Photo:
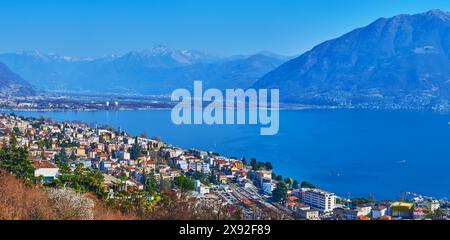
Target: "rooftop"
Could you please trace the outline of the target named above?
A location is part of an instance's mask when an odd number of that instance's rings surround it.
[[[34,162],[33,160],[33,165],[35,169],[50,168],[56,168],[58,167],[54,164],[48,161],[44,160],[40,161],[42,160],[35,160]]]

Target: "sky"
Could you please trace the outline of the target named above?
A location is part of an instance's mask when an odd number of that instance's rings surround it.
[[[435,9],[450,11],[450,1],[446,0],[271,0],[117,0],[2,0],[0,4],[0,53],[27,50],[34,50],[62,55],[84,57],[97,57],[112,54],[120,55],[130,51],[146,49],[156,44],[162,44],[174,49],[193,49],[224,56],[255,53],[261,51],[269,51],[285,55],[297,55],[324,41],[337,37],[356,28],[364,26],[381,17],[389,17],[403,13],[413,14]]]

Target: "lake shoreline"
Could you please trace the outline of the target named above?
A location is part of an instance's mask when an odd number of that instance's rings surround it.
[[[217,152],[228,156],[256,158],[260,161],[269,161],[274,163],[276,173],[314,183],[320,187],[344,196],[350,191],[353,197],[363,197],[371,193],[380,198],[393,199],[401,192],[418,192],[428,196],[449,197],[450,193],[446,188],[450,183],[445,177],[450,168],[450,164],[444,157],[450,155],[447,142],[450,135],[449,121],[450,115],[431,111],[365,110],[352,109],[348,110],[336,109],[331,110],[303,109],[303,111],[280,111],[280,132],[277,136],[263,137],[259,136],[259,127],[251,125],[220,125],[216,126],[198,125],[177,126],[171,123],[167,109],[140,111],[59,111],[38,112],[26,111],[8,111],[23,116],[51,118],[56,121],[78,121],[88,124],[102,124],[124,129],[135,135],[145,132],[159,137],[169,144],[187,149],[194,148]]]

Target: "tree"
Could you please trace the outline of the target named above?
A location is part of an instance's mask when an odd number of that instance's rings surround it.
[[[74,152],[72,152],[69,158],[71,161],[75,161],[76,160],[76,156]]]
[[[28,181],[34,180],[34,168],[31,162],[28,158],[28,151],[24,148],[17,147],[17,141],[13,134],[11,140],[10,145],[3,145],[0,149],[0,168],[4,169],[14,174],[18,177],[25,180],[30,180]]]
[[[14,134],[16,135],[20,135],[21,133],[19,128],[18,127],[14,127],[13,130]]]
[[[271,175],[271,179],[275,180],[277,176],[277,174],[276,173],[272,171]]]
[[[301,186],[301,188],[311,188],[313,189],[318,188],[316,186],[311,183],[310,183],[306,181],[302,181]]]
[[[161,138],[157,137],[159,136],[154,136],[153,135],[152,140],[159,142],[162,142]]]
[[[210,183],[210,175],[208,174],[196,171],[192,173],[192,179],[201,181],[203,183],[207,185],[211,184]]]
[[[276,176],[275,180],[278,181],[282,181],[283,180],[283,176],[281,175],[277,175],[279,176]]]
[[[51,149],[52,145],[50,139],[46,138],[43,140],[43,141],[45,149]]]
[[[145,132],[140,133],[140,137],[143,138],[147,138],[147,132],[143,131]]]
[[[352,198],[351,201],[351,205],[354,207],[359,206],[365,204],[371,203],[371,201],[369,199],[365,198]]]
[[[57,219],[66,220],[94,220],[94,209],[95,205],[93,200],[88,197],[74,191],[74,190],[66,188],[56,189],[51,187],[48,191],[48,197],[54,211],[56,215]]]
[[[174,178],[174,185],[178,187],[182,192],[191,191],[195,190],[194,189],[194,185],[193,181],[189,178],[185,176],[179,176]]]
[[[265,167],[266,170],[272,170],[273,168],[272,164],[270,163],[272,162],[266,162],[264,167]]]
[[[251,165],[253,170],[257,170],[257,160],[254,158],[252,158],[250,162],[250,167]]]
[[[241,161],[242,161],[243,165],[246,166],[247,164],[247,162],[244,156]]]
[[[292,178],[287,178],[283,180],[285,181],[284,182],[290,187],[292,186],[293,182]]]
[[[136,142],[138,142],[136,138],[135,145],[134,143],[130,150],[130,158],[134,160],[136,160],[139,156],[141,154],[141,150],[140,145]]]
[[[3,170],[0,170],[0,220],[46,220],[55,219],[54,212],[53,212],[47,195],[37,187],[31,188],[25,184],[23,180],[17,178],[13,175]]]
[[[294,180],[292,186],[292,188],[297,189],[299,188],[299,182],[296,180]]]
[[[70,168],[61,170],[61,175],[54,181],[47,184],[50,186],[64,186],[72,188],[78,192],[91,192],[102,198],[105,198],[107,194],[106,190],[102,184],[104,180],[104,176],[100,172],[82,167],[81,163],[80,165],[77,165],[74,171],[71,171]]]
[[[265,163],[263,162],[258,162],[257,161],[256,170],[260,170],[265,169]]]
[[[145,173],[144,176],[143,185],[144,183],[144,191],[148,192],[150,194],[155,194],[159,190],[158,186],[157,181],[153,173]]]
[[[272,198],[274,202],[283,203],[286,201],[287,197],[287,192],[288,190],[286,186],[287,185],[282,182],[279,182],[276,186],[272,193]]]
[[[56,156],[55,157],[55,162],[60,168],[66,165],[68,165],[68,163],[69,157],[68,159],[67,153],[65,149],[66,148],[62,148],[58,155]]]

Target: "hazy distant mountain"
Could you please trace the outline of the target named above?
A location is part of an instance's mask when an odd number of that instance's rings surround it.
[[[253,86],[259,88],[280,88],[280,96],[284,101],[306,103],[382,102],[382,103],[399,102],[423,105],[434,103],[448,102],[450,98],[450,13],[436,10],[425,13],[414,15],[400,15],[390,18],[381,18],[369,25],[355,30],[336,39],[325,42],[302,55],[287,62],[266,75]]]
[[[137,52],[131,52],[121,56],[113,55],[95,59],[83,59],[31,52],[25,52],[0,54],[0,60],[33,84],[44,90],[57,91],[70,91],[124,93],[159,94],[167,94],[178,88],[192,88],[194,80],[202,80],[205,87],[215,87],[219,88],[236,87],[246,88],[250,86],[262,76],[282,64],[288,58],[267,52],[264,52],[250,56],[229,57],[219,57],[192,50],[173,50],[157,44],[153,48]]]
[[[2,63],[0,63],[0,96],[28,96],[37,94],[33,87],[19,76],[10,70],[7,66]]]

